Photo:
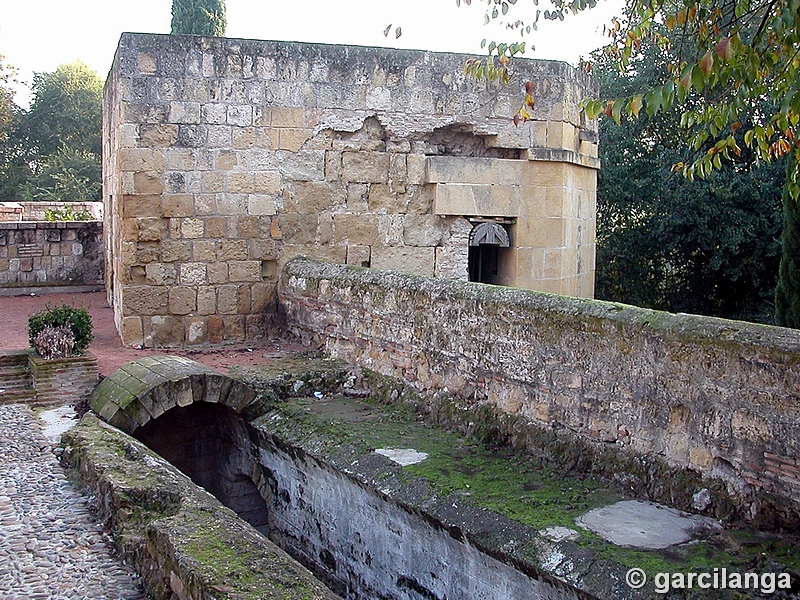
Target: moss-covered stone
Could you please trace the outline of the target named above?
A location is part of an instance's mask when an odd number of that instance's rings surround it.
[[[89,414],[63,437],[64,452],[63,459],[72,476],[88,489],[94,498],[101,518],[108,521],[120,550],[134,565],[143,577],[150,595],[155,598],[224,598],[294,600],[331,599],[336,597],[300,565],[174,468],[137,441],[103,423],[95,415]]]

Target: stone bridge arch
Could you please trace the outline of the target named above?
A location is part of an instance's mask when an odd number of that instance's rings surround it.
[[[112,373],[99,384],[90,396],[89,404],[93,411],[110,424],[132,435],[138,429],[175,407],[185,407],[198,402],[224,405],[238,414],[256,398],[256,392],[246,383],[231,378],[188,358],[176,356],[157,356],[141,358],[128,363]]]
[[[268,520],[267,499],[271,497],[270,482],[258,464],[246,421],[241,412],[255,400],[257,395],[251,386],[222,374],[193,360],[176,356],[144,357],[128,363],[111,374],[96,387],[89,401],[90,407],[106,421],[134,437],[160,455],[258,530],[265,534]]]

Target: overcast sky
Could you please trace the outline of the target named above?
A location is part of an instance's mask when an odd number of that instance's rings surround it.
[[[227,37],[383,46],[481,54],[480,40],[517,41],[518,34],[505,32],[502,28],[483,26],[486,0],[473,0],[472,6],[457,7],[455,0],[227,0]],[[29,101],[28,89],[33,73],[53,71],[61,64],[80,59],[106,78],[121,32],[170,33],[171,0],[0,0],[0,55],[5,55],[5,62],[19,69],[16,103],[26,107]],[[535,45],[535,51],[526,53],[526,57],[563,60],[573,64],[604,43],[602,29],[619,10],[620,0],[601,0],[598,7],[562,23],[544,22],[528,41]],[[520,0],[514,18],[523,18],[523,6],[533,8],[533,0]],[[395,39],[394,28],[402,27],[402,37]],[[383,32],[391,23],[393,32],[385,38]]]

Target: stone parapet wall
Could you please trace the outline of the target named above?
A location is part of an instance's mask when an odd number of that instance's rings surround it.
[[[102,285],[104,272],[103,251],[103,232],[102,223],[98,221],[76,222],[23,222],[0,223],[0,288]]]
[[[596,87],[590,78],[561,62],[515,61],[517,82],[535,81],[537,99],[532,121],[515,128],[511,120],[521,101],[520,84],[504,87],[468,79],[462,72],[467,56],[413,51],[183,36],[123,34],[104,92],[104,195],[106,203],[108,290],[123,343],[162,346],[211,344],[260,337],[273,321],[278,274],[284,262],[301,255],[337,262],[441,277],[468,278],[469,235],[476,218],[500,215],[515,245],[499,259],[498,282],[585,296],[593,294],[595,173],[597,166],[596,122],[587,122],[578,105]],[[503,202],[503,191],[494,186],[494,173],[507,170],[525,175],[510,186],[528,209],[513,213],[474,214],[475,205],[441,203],[443,193],[453,198],[460,183],[476,183],[492,202]],[[447,157],[483,160],[487,180],[461,182],[428,161]]]
[[[732,494],[750,501],[757,493],[778,496],[796,523],[800,483],[800,331],[690,315],[675,315],[611,303],[562,297],[520,290],[343,267],[298,259],[284,267],[279,300],[290,331],[309,342],[319,342],[335,357],[411,382],[417,388],[431,393],[446,391],[466,401],[485,405],[543,430],[577,439],[596,449],[613,448],[632,458],[663,459],[669,466],[724,481]]]

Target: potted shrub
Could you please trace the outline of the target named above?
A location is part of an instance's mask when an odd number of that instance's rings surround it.
[[[28,321],[29,337],[30,344],[39,354],[42,358],[49,359],[63,358],[84,354],[93,338],[91,317],[86,309],[64,305],[54,308],[49,307],[31,316]]]
[[[93,338],[91,317],[86,309],[64,305],[53,308],[49,307],[29,317],[28,323],[30,344],[36,351],[29,354],[28,362],[33,386],[36,391],[36,403],[41,404],[63,403],[71,398],[78,406],[86,400],[96,385],[99,377],[96,358],[87,351],[88,345]]]

